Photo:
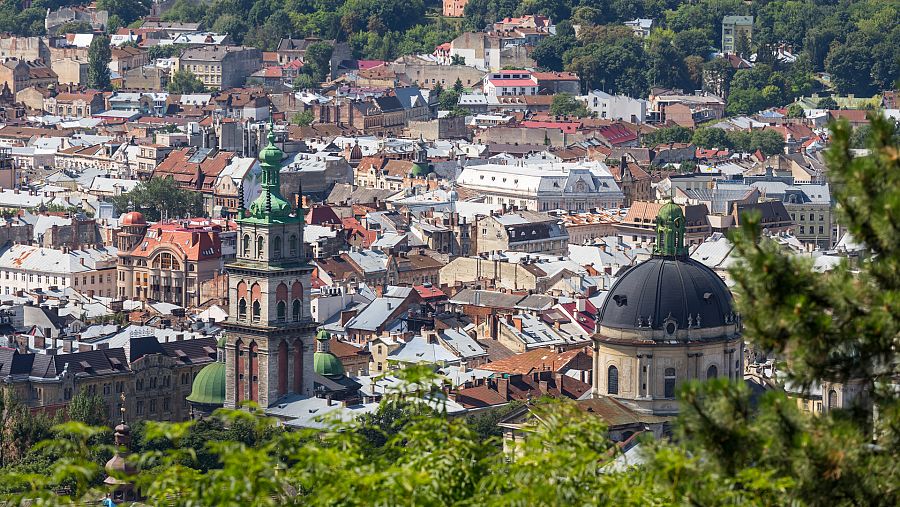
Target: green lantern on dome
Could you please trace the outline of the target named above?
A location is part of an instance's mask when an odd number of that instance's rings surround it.
[[[673,202],[669,201],[660,208],[656,220],[656,244],[654,250],[654,254],[664,256],[683,256],[688,255],[688,250],[685,246],[685,238],[686,226],[685,217],[681,207]]]

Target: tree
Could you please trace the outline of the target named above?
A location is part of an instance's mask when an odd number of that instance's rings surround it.
[[[674,46],[682,55],[687,56],[693,55],[705,58],[709,55],[712,47],[712,43],[706,31],[699,29],[691,29],[675,33],[673,41]]]
[[[91,88],[99,90],[109,90],[111,87],[109,63],[111,62],[110,38],[104,35],[97,35],[93,39],[89,47],[88,54],[88,83]]]
[[[834,110],[838,109],[838,105],[834,98],[830,96],[828,96],[820,99],[816,105],[817,108],[821,109],[830,110]]]
[[[461,56],[462,55],[454,54],[456,55],[452,55],[450,64],[453,65],[465,65],[465,57]]]
[[[153,0],[97,0],[97,10],[106,10],[110,16],[116,16],[126,25],[148,14]]]
[[[85,389],[80,389],[70,400],[67,408],[68,418],[91,426],[102,426],[107,424],[109,420],[109,409],[103,399],[103,398],[95,394],[89,394]]]
[[[452,89],[452,91],[458,95],[462,95],[465,91],[461,78],[458,77],[456,81],[454,83]]]
[[[326,42],[315,42],[308,47],[304,57],[304,64],[303,71],[311,76],[315,82],[323,82],[329,77],[331,70],[330,65],[333,48],[332,45]]]
[[[165,21],[188,22],[198,22],[203,18],[205,10],[203,4],[186,0],[176,0],[169,9],[162,14],[161,19]]]
[[[534,48],[531,55],[539,67],[549,70],[556,71],[562,71],[564,67],[563,55],[570,49],[576,45],[575,37],[556,35],[543,38]]]
[[[294,91],[298,91],[313,88],[315,84],[309,74],[302,73],[295,77],[292,84]]]
[[[690,142],[693,134],[691,130],[687,128],[679,126],[661,128],[644,135],[642,140],[644,145],[648,147],[653,147],[660,144],[683,143]]]
[[[164,178],[153,178],[136,186],[132,191],[116,196],[111,199],[118,212],[125,212],[132,209],[142,212],[148,221],[157,221],[163,218],[163,210],[165,210],[165,218],[190,217],[203,216],[203,202],[201,194],[193,191],[180,189],[175,181],[170,177]]]
[[[569,93],[556,93],[553,98],[550,108],[551,115],[560,116],[565,116],[586,117],[591,116],[591,111],[586,107],[585,103],[577,99]]]
[[[795,103],[790,105],[787,109],[787,118],[805,118],[805,113],[803,107],[799,104]]]
[[[72,21],[62,25],[57,29],[57,33],[61,34],[76,33],[93,33],[93,27],[89,23],[82,21]]]
[[[871,58],[871,49],[861,44],[838,44],[833,46],[825,61],[825,69],[831,76],[837,91],[842,94],[855,94],[859,96],[870,96],[876,91],[871,76],[871,70],[874,64]]]
[[[713,149],[711,148],[723,149],[730,148],[731,144],[725,131],[718,128],[698,128],[692,135],[691,142],[697,146],[706,149]]]
[[[204,83],[194,74],[189,70],[183,69],[174,72],[169,83],[167,88],[169,93],[178,94],[189,94],[202,92],[206,89]]]
[[[307,110],[301,112],[299,111],[293,114],[290,121],[293,124],[300,126],[309,126],[314,122],[315,118],[312,111]]]
[[[784,149],[785,140],[781,134],[772,130],[763,130],[757,129],[751,133],[749,146],[747,151],[754,152],[757,150],[761,151],[764,155],[769,156],[785,152]]]

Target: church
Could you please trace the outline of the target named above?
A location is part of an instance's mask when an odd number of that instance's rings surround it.
[[[309,253],[303,243],[304,213],[302,208],[294,208],[280,193],[280,169],[283,153],[275,144],[274,134],[270,131],[267,146],[260,152],[261,178],[261,194],[246,208],[242,202],[236,220],[238,227],[236,260],[226,265],[229,282],[229,316],[224,325],[224,337],[219,343],[219,361],[207,366],[197,375],[188,398],[195,417],[206,416],[218,407],[237,408],[252,402],[264,410],[284,397],[333,395],[339,398],[341,391],[353,390],[352,382],[330,360],[326,337],[316,336],[316,324],[312,319],[310,305],[310,283],[312,270]]]
[[[743,348],[741,319],[734,310],[731,292],[721,278],[707,266],[690,258],[685,242],[685,218],[681,207],[671,202],[661,207],[656,220],[656,245],[651,258],[628,269],[612,286],[600,310],[598,331],[594,337],[593,377],[592,396],[596,398],[606,396],[614,398],[639,412],[662,416],[675,415],[678,411],[676,396],[678,385],[687,380],[705,380],[723,376],[737,381],[743,378]]]

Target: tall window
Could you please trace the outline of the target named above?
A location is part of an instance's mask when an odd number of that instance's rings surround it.
[[[292,256],[296,256],[297,254],[297,238],[294,234],[289,237],[289,255]]]
[[[253,304],[253,319],[254,321],[258,321],[260,320],[261,310],[261,306],[259,301],[254,301]]]
[[[279,301],[277,304],[277,319],[280,321],[284,321],[286,318],[286,303],[283,301]]]
[[[664,372],[664,398],[674,398],[675,396],[676,375],[675,368],[666,368]]]
[[[717,367],[714,365],[710,365],[707,371],[707,378],[708,380],[717,378]]]
[[[610,366],[608,369],[608,394],[618,394],[618,369],[614,366]]]
[[[273,240],[273,257],[277,259],[277,258],[281,258],[282,250],[282,240],[280,236],[276,236]]]
[[[261,258],[263,257],[264,249],[264,241],[263,237],[258,237],[257,240],[257,258]]]
[[[243,236],[242,244],[243,250],[243,256],[245,257],[249,257],[250,255],[251,239],[249,234],[247,234]]]
[[[299,321],[301,318],[301,303],[299,299],[295,299],[292,304],[292,315],[293,321]]]
[[[239,300],[238,309],[239,319],[246,319],[247,315],[247,304],[246,299],[242,298]]]
[[[838,408],[837,398],[837,394],[835,389],[830,389],[828,396],[828,405],[829,411]]]

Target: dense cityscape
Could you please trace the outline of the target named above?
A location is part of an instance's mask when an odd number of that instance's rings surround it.
[[[11,0],[0,3],[0,499],[2,505],[517,505],[899,505],[900,435],[900,0],[407,0],[97,0]]]

